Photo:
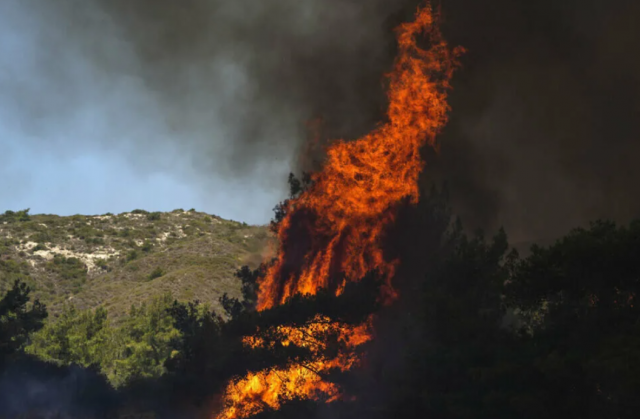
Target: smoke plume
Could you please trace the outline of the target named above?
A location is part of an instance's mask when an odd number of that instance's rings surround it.
[[[287,173],[299,165],[295,157],[307,137],[305,122],[321,116],[327,136],[356,136],[369,128],[383,106],[382,75],[393,57],[386,52],[392,45],[385,19],[396,6],[384,1],[271,0],[263,3],[244,0],[95,0],[83,1],[9,0],[0,4],[0,14],[7,23],[0,49],[7,67],[0,79],[0,91],[4,98],[3,123],[17,138],[62,159],[88,151],[124,155],[141,176],[163,171],[198,180],[219,177],[284,192]]]
[[[469,51],[462,60],[464,67],[457,75],[450,101],[453,110],[450,123],[441,137],[442,149],[436,170],[449,181],[456,210],[470,226],[492,228],[503,225],[514,242],[553,238],[599,217],[612,218],[621,222],[640,215],[640,197],[634,192],[640,177],[640,166],[634,162],[640,154],[640,57],[634,52],[640,49],[640,5],[635,1],[617,0],[608,2],[571,0],[562,2],[494,0],[490,1],[442,0],[446,16],[445,34],[451,43],[464,45]]]
[[[284,196],[286,173],[303,167],[298,158],[308,137],[305,121],[322,117],[322,138],[357,138],[382,118],[385,102],[383,81],[395,55],[392,29],[416,11],[418,0],[271,0],[267,1],[231,0],[6,0],[0,6],[4,24],[0,52],[7,58],[0,80],[3,128],[61,160],[88,150],[123,155],[141,176],[163,171],[193,180],[206,195],[211,177],[233,180],[233,195],[253,187]],[[442,147],[439,157],[431,160],[428,179],[448,180],[455,209],[468,227],[505,227],[514,242],[551,238],[599,216],[623,220],[639,215],[640,197],[634,193],[640,170],[635,160],[640,153],[640,89],[639,27],[640,5],[632,0],[595,1],[441,0],[445,36],[452,45],[463,45],[468,51],[453,82],[451,121],[440,138]],[[24,176],[15,170],[2,176],[16,183]],[[11,159],[11,148],[4,148],[0,161]]]

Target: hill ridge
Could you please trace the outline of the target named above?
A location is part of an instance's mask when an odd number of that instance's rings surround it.
[[[236,269],[245,264],[255,266],[260,262],[271,237],[267,226],[254,226],[193,210],[185,211],[180,209],[169,212],[150,212],[140,209],[118,214],[60,216],[48,214],[29,215],[28,211],[6,211],[0,218],[0,295],[18,278],[34,288],[34,296],[46,304],[54,319],[65,303],[71,302],[82,309],[104,306],[116,320],[132,305],[147,301],[160,294],[170,292],[179,300],[198,300],[211,304],[214,309],[221,309],[218,299],[225,292],[232,296],[240,296],[240,285],[234,274]]]

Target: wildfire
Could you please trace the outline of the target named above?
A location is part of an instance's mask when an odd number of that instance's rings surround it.
[[[285,217],[276,230],[280,245],[276,261],[261,280],[258,298],[258,310],[264,310],[283,303],[294,294],[316,294],[320,288],[329,289],[337,295],[341,293],[346,281],[355,281],[376,268],[385,278],[384,298],[395,297],[391,282],[397,262],[385,260],[382,247],[383,234],[388,225],[394,221],[394,208],[401,199],[409,197],[415,203],[418,198],[418,176],[424,164],[420,156],[420,148],[426,144],[436,147],[435,136],[446,122],[449,108],[446,100],[452,74],[457,65],[457,57],[462,50],[449,48],[434,23],[434,17],[430,6],[418,9],[414,22],[402,24],[397,30],[399,53],[389,77],[387,121],[362,138],[349,142],[337,139],[327,150],[327,159],[322,171],[314,175],[311,187],[287,204]],[[279,396],[283,394],[315,399],[320,393],[332,401],[341,396],[335,385],[322,381],[318,373],[335,368],[350,369],[358,361],[339,355],[332,359],[317,358],[308,365],[292,365],[284,369],[274,369],[251,374],[229,385],[226,392],[227,407],[218,415],[220,419],[242,418],[261,411],[265,405],[274,408],[279,408]],[[371,338],[369,323],[355,328],[342,326],[328,320],[311,323],[307,328],[278,328],[286,338],[281,342],[285,346],[292,343],[315,351],[323,344],[317,340],[305,340],[307,336],[333,328],[347,345],[358,346]],[[419,48],[416,38],[421,34],[428,35],[429,49]],[[244,344],[256,347],[265,344],[259,339],[247,337]]]

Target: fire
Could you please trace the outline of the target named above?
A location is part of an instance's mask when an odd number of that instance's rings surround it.
[[[323,170],[313,176],[311,186],[297,198],[288,202],[285,217],[278,226],[277,234],[280,245],[276,260],[261,280],[258,301],[258,310],[264,310],[282,304],[294,294],[316,294],[322,287],[339,295],[348,281],[356,281],[374,268],[382,273],[385,279],[384,298],[396,296],[391,283],[398,261],[385,260],[382,247],[383,234],[395,216],[394,208],[400,200],[408,197],[415,203],[418,198],[418,177],[423,166],[419,150],[426,144],[436,147],[436,136],[447,120],[447,91],[461,48],[450,50],[436,26],[431,8],[427,6],[419,9],[413,22],[402,24],[397,30],[399,53],[389,78],[387,121],[362,138],[349,142],[338,140],[329,145]],[[266,406],[279,408],[279,395],[291,395],[313,399],[322,394],[332,401],[341,396],[335,385],[322,381],[318,373],[335,368],[347,370],[359,361],[339,355],[332,359],[316,358],[308,365],[291,365],[286,368],[252,373],[228,386],[226,393],[227,408],[217,416],[221,419],[243,418],[259,412]],[[286,346],[292,343],[320,352],[321,340],[306,340],[307,336],[333,329],[347,345],[358,346],[371,338],[370,324],[350,328],[322,318],[302,328],[277,328],[286,338],[280,343]],[[428,34],[429,49],[422,49],[416,42],[419,34]],[[259,338],[247,337],[244,343],[251,346],[265,345]]]

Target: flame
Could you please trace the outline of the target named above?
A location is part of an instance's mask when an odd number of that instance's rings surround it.
[[[323,170],[313,176],[311,186],[299,196],[286,204],[286,215],[278,227],[279,248],[277,258],[261,280],[258,298],[258,310],[264,310],[282,304],[294,294],[316,294],[320,288],[330,289],[337,295],[341,293],[346,282],[357,280],[376,268],[385,278],[384,297],[391,300],[396,295],[391,283],[398,261],[389,261],[384,258],[382,242],[384,231],[395,218],[394,208],[400,200],[407,198],[416,203],[418,198],[418,177],[423,166],[419,150],[426,144],[436,147],[436,136],[447,120],[447,91],[461,48],[449,49],[436,26],[432,9],[428,5],[418,9],[414,22],[402,24],[397,30],[399,52],[389,78],[387,121],[366,136],[351,142],[336,140],[329,146]],[[219,419],[243,418],[259,412],[266,406],[278,409],[282,394],[315,399],[323,394],[330,401],[341,397],[339,389],[333,384],[322,381],[319,373],[335,368],[344,370],[352,368],[359,360],[342,355],[328,360],[319,355],[308,365],[292,364],[286,368],[256,372],[228,385],[225,396],[228,406],[218,415]],[[275,328],[285,338],[279,343],[303,346],[319,354],[323,344],[321,339],[306,339],[331,330],[338,333],[341,340],[353,348],[371,339],[370,322],[358,327],[349,327],[320,318],[304,327]],[[431,46],[426,51],[417,45],[417,36],[426,33]],[[255,347],[266,344],[259,339],[247,336],[245,344]]]

